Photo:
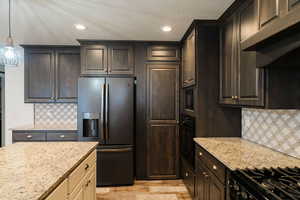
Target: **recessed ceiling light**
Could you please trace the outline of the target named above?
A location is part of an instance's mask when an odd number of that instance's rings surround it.
[[[172,29],[172,27],[170,26],[164,26],[160,29],[162,29],[162,31],[166,32],[170,32]]]
[[[76,24],[74,25],[77,30],[85,30],[86,28],[84,25],[80,24]]]

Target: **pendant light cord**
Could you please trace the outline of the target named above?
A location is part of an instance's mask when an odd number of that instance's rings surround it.
[[[11,39],[11,0],[9,0],[9,36]]]

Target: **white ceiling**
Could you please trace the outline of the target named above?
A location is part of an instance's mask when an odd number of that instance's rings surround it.
[[[193,19],[217,19],[231,4],[234,0],[12,0],[13,6],[13,36],[17,44],[77,44],[76,39],[95,39],[130,40],[162,40],[179,41]],[[8,34],[7,28],[8,20],[8,0],[0,0],[0,44],[3,44]],[[74,28],[75,23],[84,24],[88,28],[84,31],[79,31]],[[172,25],[173,31],[168,33],[162,32],[160,28],[165,25]]]

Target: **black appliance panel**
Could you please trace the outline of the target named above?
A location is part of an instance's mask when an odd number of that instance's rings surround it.
[[[190,116],[184,115],[182,117],[181,130],[180,135],[181,157],[187,161],[187,163],[193,167],[194,170],[195,168],[195,151],[194,140],[193,140],[195,137],[195,118]]]
[[[191,88],[186,88],[184,91],[184,109],[188,111],[194,111],[194,87],[189,87]]]
[[[97,186],[124,185],[132,185],[134,181],[133,160],[133,150],[132,146],[121,145],[123,146],[99,146],[97,150]]]
[[[113,145],[129,145],[133,144],[134,120],[134,79],[130,78],[106,78],[106,110],[105,108],[106,116],[106,120],[105,118],[106,124],[106,144]]]

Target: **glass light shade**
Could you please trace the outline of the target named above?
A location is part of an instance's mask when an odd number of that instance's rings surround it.
[[[6,46],[0,50],[0,65],[9,66],[17,66],[19,62],[19,59],[17,51],[13,46]]]

